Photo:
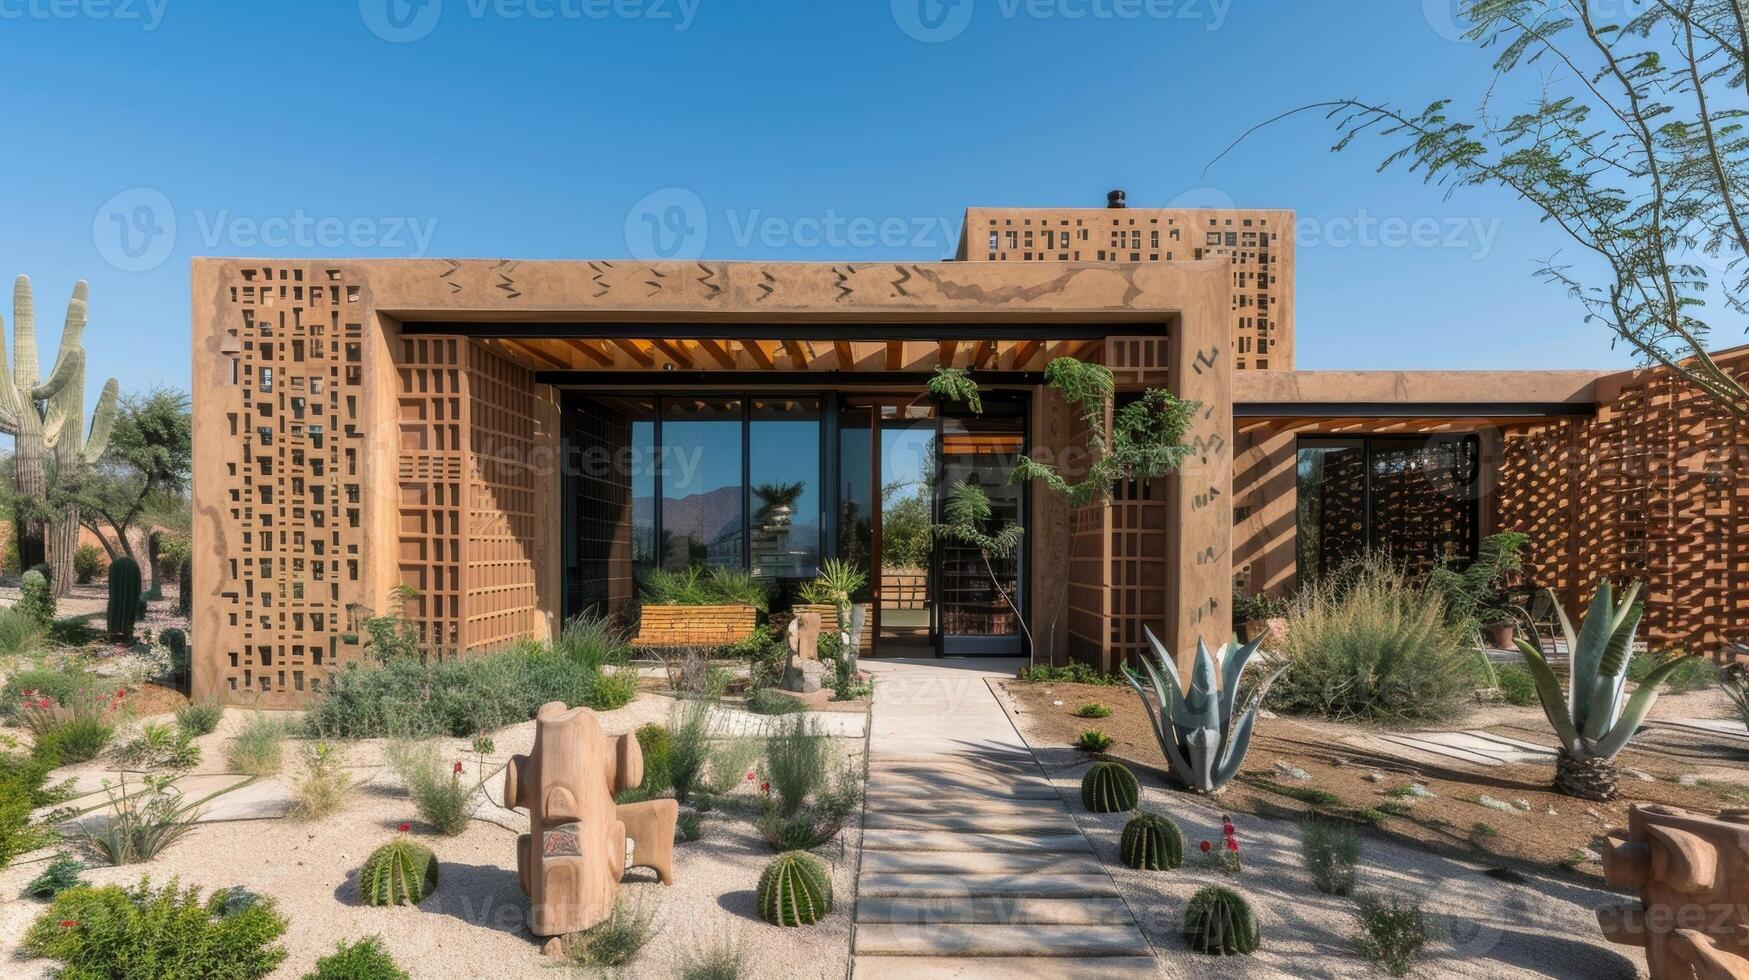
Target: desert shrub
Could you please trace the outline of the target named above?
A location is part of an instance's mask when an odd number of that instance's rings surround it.
[[[39,630],[45,631],[53,624],[56,614],[56,602],[48,578],[35,570],[25,573],[20,583],[21,599],[11,608],[36,624]]]
[[[116,752],[116,757],[123,765],[153,769],[189,769],[198,764],[201,756],[200,748],[193,742],[193,733],[174,725],[148,721],[142,727],[138,735],[121,745]]]
[[[45,698],[58,705],[68,706],[93,694],[97,686],[97,678],[76,670],[37,667],[20,670],[9,677],[0,696],[0,710],[8,721],[20,719],[30,703]],[[0,612],[0,631],[14,617],[8,612]]]
[[[1016,677],[1023,682],[1044,683],[1076,683],[1109,686],[1116,686],[1124,683],[1119,675],[1102,673],[1090,665],[1080,662],[1071,662],[1062,666],[1038,665],[1021,668]]]
[[[1351,825],[1313,817],[1302,824],[1302,858],[1319,891],[1327,895],[1345,896],[1351,893],[1355,882],[1359,855],[1359,843],[1357,831]]]
[[[339,810],[344,804],[353,785],[352,777],[345,768],[343,751],[330,743],[319,741],[305,744],[300,752],[301,774],[293,781],[294,804],[291,814],[294,818],[304,820],[319,820]]]
[[[530,720],[542,704],[555,701],[604,711],[620,707],[636,697],[636,673],[629,667],[594,667],[593,639],[586,640],[573,633],[572,646],[546,651],[521,648],[425,664],[416,658],[398,657],[374,666],[352,665],[338,672],[305,713],[305,731],[308,736],[335,739],[394,737],[419,738],[441,736],[466,737]]]
[[[65,852],[59,852],[40,874],[25,886],[24,894],[33,898],[50,899],[71,888],[83,885],[82,873],[86,868],[85,864]]]
[[[72,835],[72,839],[99,855],[111,866],[148,862],[192,831],[200,814],[199,802],[187,800],[172,777],[149,777],[143,777],[137,790],[131,792],[125,776],[117,786],[106,788],[108,812]]]
[[[379,936],[373,936],[350,943],[338,943],[335,952],[318,959],[313,970],[305,974],[303,980],[410,980],[410,975],[398,967],[384,946]]]
[[[731,738],[714,741],[710,751],[705,776],[701,784],[711,794],[720,795],[728,793],[745,780],[746,773],[752,769],[763,754],[764,749],[760,740],[752,738]],[[694,804],[702,812],[708,808],[708,802],[696,800]]]
[[[397,741],[385,747],[385,758],[407,788],[421,816],[445,835],[454,836],[466,830],[472,814],[471,798],[478,784],[463,783],[461,762],[448,763],[441,757],[437,743]]]
[[[784,715],[801,713],[808,710],[807,704],[795,697],[774,688],[761,688],[752,692],[746,699],[746,709],[754,714],[767,715]]]
[[[194,977],[239,980],[266,977],[285,959],[287,951],[277,943],[287,927],[269,898],[237,903],[226,890],[216,891],[203,901],[197,888],[182,889],[175,878],[158,890],[146,878],[134,887],[74,888],[61,893],[31,925],[21,945],[29,954],[59,961],[65,978],[125,978],[129,980],[183,980]]]
[[[1506,664],[1497,668],[1497,682],[1503,699],[1506,703],[1517,706],[1530,706],[1538,703],[1534,679],[1527,668],[1522,664]]]
[[[699,813],[692,811],[683,811],[678,816],[676,822],[676,840],[683,842],[693,842],[699,840],[702,836],[702,819]]]
[[[641,726],[635,733],[643,756],[644,776],[640,787],[650,795],[657,795],[671,787],[669,767],[669,757],[672,734],[666,725],[652,723]]]
[[[1075,748],[1088,752],[1103,752],[1110,748],[1113,740],[1108,734],[1097,729],[1088,729],[1080,732],[1072,744]]]
[[[588,614],[574,617],[568,621],[553,644],[552,653],[585,668],[597,671],[609,666],[624,664],[626,657],[626,643],[624,637],[608,618]]]
[[[7,867],[15,857],[46,845],[52,841],[52,833],[42,825],[32,821],[31,816],[35,808],[57,802],[55,794],[45,788],[48,773],[58,764],[58,758],[52,746],[46,746],[40,743],[29,753],[8,751],[0,752],[0,869]]]
[[[1466,648],[1467,627],[1448,623],[1442,600],[1437,595],[1411,585],[1402,571],[1376,555],[1319,581],[1296,596],[1289,608],[1287,632],[1279,647],[1291,666],[1272,688],[1271,701],[1278,711],[1379,723],[1434,720],[1449,717],[1476,687],[1477,653]]]
[[[1100,703],[1094,702],[1079,706],[1075,713],[1077,717],[1089,719],[1102,719],[1110,716],[1112,712],[1109,707]]]
[[[97,757],[107,746],[115,731],[117,718],[122,712],[125,691],[119,689],[106,694],[90,684],[68,697],[67,703],[58,703],[51,697],[39,695],[34,699],[22,698],[19,723],[32,733],[39,745],[50,744],[62,765],[84,762]]]
[[[224,744],[224,754],[227,764],[232,771],[257,776],[272,776],[282,771],[284,757],[284,743],[290,732],[290,725],[284,720],[270,717],[257,710],[237,734],[227,739]]]
[[[1356,947],[1388,974],[1395,977],[1406,976],[1430,939],[1430,925],[1419,903],[1394,898],[1385,900],[1369,897],[1362,900],[1357,914],[1362,931],[1354,940]]]
[[[746,571],[717,568],[704,569],[694,566],[683,570],[652,569],[644,574],[640,582],[642,604],[647,605],[682,606],[750,605],[762,612],[769,612],[769,593],[763,583]]]
[[[824,768],[829,765],[828,752],[822,751],[817,774],[809,778],[809,794],[787,810],[785,793],[777,789],[778,783],[774,775],[771,783],[776,797],[767,800],[755,825],[770,847],[778,853],[812,850],[833,840],[861,801],[861,788],[859,776],[851,767],[841,767],[830,781]],[[800,747],[791,750],[795,757],[787,765],[801,765],[807,761],[808,751]],[[791,786],[790,793],[800,792],[801,785]]]
[[[97,758],[108,745],[114,733],[114,724],[103,718],[79,716],[56,724],[42,726],[36,740],[39,746],[53,749],[53,753],[62,764],[77,764]]]
[[[0,611],[0,661],[20,662],[37,658],[48,650],[48,632],[28,614],[10,609]],[[14,687],[9,681],[8,692]]]
[[[702,784],[711,755],[711,744],[709,727],[711,706],[710,701],[689,701],[675,705],[671,728],[672,733],[669,752],[670,782],[680,803],[689,802],[695,789]]]
[[[653,914],[642,906],[622,898],[615,903],[607,919],[583,933],[571,949],[571,958],[580,965],[599,968],[619,967],[631,962],[654,935]]]
[[[77,584],[89,584],[108,567],[104,550],[92,545],[82,545],[76,549],[73,563]]]
[[[189,734],[197,737],[212,733],[217,727],[223,715],[224,706],[215,700],[205,699],[178,707],[175,712],[178,727]]]
[[[795,814],[812,794],[821,788],[826,778],[831,751],[828,739],[817,722],[805,715],[780,722],[775,732],[766,740],[765,755],[767,775],[781,815],[786,817]]]
[[[1661,686],[1662,691],[1673,694],[1681,694],[1718,687],[1721,680],[1721,669],[1712,661],[1703,657],[1692,657],[1682,661],[1682,666],[1676,668],[1666,676]],[[1630,659],[1627,670],[1627,678],[1637,684],[1641,682],[1669,658],[1683,656],[1678,652],[1658,657],[1650,656],[1640,656]]]
[[[749,665],[749,685],[754,691],[777,686],[782,681],[782,674],[787,658],[787,641],[781,631],[774,625],[767,623],[758,626],[752,634],[729,647],[726,652],[729,656],[746,660]]]
[[[747,953],[744,945],[738,938],[728,937],[697,944],[681,952],[680,975],[681,980],[738,980],[747,974]]]

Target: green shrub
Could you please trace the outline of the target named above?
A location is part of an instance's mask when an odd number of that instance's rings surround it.
[[[640,786],[650,796],[658,795],[670,788],[672,784],[669,769],[669,758],[672,735],[667,726],[655,722],[641,726],[635,733],[643,756],[644,776]]]
[[[1079,706],[1075,713],[1077,717],[1089,719],[1102,719],[1110,716],[1112,712],[1109,707],[1097,702],[1093,702]]]
[[[1109,686],[1115,686],[1125,683],[1119,675],[1102,673],[1090,665],[1080,662],[1071,662],[1063,666],[1038,665],[1021,668],[1016,676],[1023,682],[1042,683],[1076,683]]]
[[[285,958],[288,952],[276,942],[287,930],[271,899],[261,898],[239,905],[226,890],[217,891],[202,902],[198,888],[182,889],[175,878],[161,889],[153,889],[149,878],[132,887],[74,888],[61,893],[31,925],[21,945],[29,954],[60,961],[65,978],[125,978],[129,980],[184,980],[195,977],[217,980],[251,980],[269,975]]]
[[[694,842],[702,838],[702,819],[698,813],[693,811],[684,811],[678,815],[676,823],[676,840],[683,842]]]
[[[13,608],[36,624],[40,630],[46,631],[54,622],[56,614],[56,601],[48,579],[40,572],[33,570],[25,573],[21,580],[21,598]]]
[[[199,803],[186,799],[171,777],[144,777],[135,791],[130,791],[125,775],[118,785],[106,789],[108,812],[72,835],[72,839],[99,855],[112,867],[148,862],[192,831],[200,814]]]
[[[335,952],[318,960],[313,970],[305,974],[303,980],[410,980],[410,975],[396,965],[378,936],[372,936],[350,943],[339,943]]]
[[[300,753],[302,771],[293,783],[294,805],[290,815],[301,820],[319,820],[339,810],[344,804],[353,786],[353,779],[346,769],[342,750],[328,742],[305,743]]]
[[[61,722],[43,727],[37,738],[37,745],[51,747],[61,764],[74,764],[90,761],[100,755],[109,744],[115,729],[113,723],[102,717],[76,716]]]
[[[463,782],[459,761],[453,764],[442,758],[436,743],[396,741],[385,748],[385,757],[408,790],[420,815],[443,834],[455,837],[466,830],[472,815],[470,800],[478,784]]]
[[[622,899],[616,901],[607,919],[583,933],[581,939],[572,947],[571,956],[574,962],[588,967],[605,968],[622,966],[631,962],[654,935],[653,914],[642,906]]]
[[[1699,690],[1707,690],[1720,686],[1721,670],[1717,664],[1703,657],[1690,657],[1666,676],[1660,689],[1669,694],[1684,694]],[[1641,682],[1669,658],[1683,656],[1679,651],[1661,656],[1639,656],[1631,658],[1627,670],[1627,678],[1637,684]]]
[[[1106,751],[1111,745],[1113,740],[1108,734],[1097,729],[1088,729],[1079,733],[1072,746],[1083,751],[1097,753]]]
[[[1376,555],[1303,590],[1290,604],[1286,634],[1279,647],[1291,666],[1272,688],[1271,702],[1277,710],[1343,720],[1388,723],[1438,720],[1451,716],[1476,688],[1477,652],[1466,648],[1467,627],[1448,623],[1442,598],[1409,584],[1403,572]]]
[[[0,710],[8,720],[17,720],[21,715],[26,701],[46,697],[57,705],[70,706],[80,699],[91,696],[95,692],[97,679],[91,675],[75,670],[42,668],[29,668],[14,673],[6,682],[4,689],[0,694]],[[13,617],[6,613],[0,613],[0,629]],[[32,698],[26,699],[26,692],[30,692]]]
[[[1503,699],[1506,703],[1517,706],[1530,706],[1538,703],[1535,682],[1529,670],[1521,663],[1501,665],[1496,671],[1498,685]]]
[[[85,864],[64,851],[58,853],[39,875],[25,886],[23,893],[33,898],[51,899],[63,891],[83,885],[82,872],[87,869]]]
[[[117,748],[116,757],[124,766],[154,769],[188,769],[198,765],[201,754],[200,749],[193,741],[193,735],[185,729],[169,724],[154,722],[146,722],[137,736]]]
[[[47,652],[49,644],[46,630],[31,616],[15,609],[0,610],[0,660],[19,662],[31,660]],[[9,681],[8,690],[13,687]]]
[[[683,804],[690,802],[694,789],[702,785],[711,756],[711,747],[709,725],[711,702],[702,700],[677,703],[673,709],[672,730],[669,753],[670,781],[677,799]]]
[[[1357,915],[1363,932],[1354,939],[1356,947],[1388,974],[1395,977],[1406,976],[1411,970],[1430,938],[1429,924],[1420,904],[1393,898],[1387,901],[1369,897],[1362,900]]]
[[[624,637],[608,618],[588,614],[574,617],[568,621],[553,644],[551,653],[588,669],[598,671],[606,667],[625,663],[626,644]]]
[[[826,778],[831,752],[828,740],[817,722],[804,716],[784,720],[766,742],[766,771],[781,816],[790,817],[797,813],[810,796],[821,788]]]
[[[178,707],[175,712],[178,727],[196,737],[209,734],[216,730],[223,714],[224,706],[215,700],[204,699]]]
[[[77,584],[88,584],[107,569],[107,557],[102,549],[92,545],[82,545],[76,549],[73,563]]]
[[[769,612],[769,593],[764,583],[746,571],[717,568],[704,569],[694,566],[683,570],[653,569],[645,573],[640,583],[642,603],[646,605],[685,606],[750,605],[762,612]]]
[[[375,907],[416,905],[432,894],[438,886],[439,865],[432,851],[403,835],[379,847],[369,855],[359,872],[357,880],[358,895],[362,904]]]
[[[696,945],[688,950],[682,951],[680,965],[680,980],[738,980],[747,974],[747,955],[744,945],[738,939],[728,938],[705,945]]]
[[[284,742],[290,731],[286,721],[268,716],[257,710],[238,733],[225,741],[224,753],[227,764],[232,771],[257,776],[270,776],[279,773],[283,767]]]
[[[52,832],[31,820],[33,809],[55,802],[54,795],[44,788],[48,773],[59,763],[54,749],[40,744],[30,753],[0,752],[0,870],[5,868],[18,856],[51,843]]]
[[[1194,952],[1210,955],[1248,955],[1260,948],[1260,932],[1252,911],[1244,898],[1232,890],[1218,886],[1209,886],[1197,892],[1188,903],[1184,916],[1182,933],[1187,943]]]
[[[1359,856],[1358,834],[1352,825],[1323,819],[1312,818],[1302,823],[1302,855],[1305,865],[1319,891],[1327,895],[1348,896],[1354,887]]]
[[[808,705],[796,697],[777,689],[768,687],[755,690],[746,698],[746,709],[754,714],[765,715],[784,715],[801,713],[808,710]]]

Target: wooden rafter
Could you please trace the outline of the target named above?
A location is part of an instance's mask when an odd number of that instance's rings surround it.
[[[570,339],[563,342],[568,346],[603,367],[613,367],[616,363],[612,356],[601,347],[601,342],[590,340]]]
[[[756,340],[741,340],[740,343],[744,351],[749,354],[760,368],[766,370],[772,370],[774,366],[771,349],[767,348],[764,342]]]
[[[834,348],[837,355],[839,370],[848,370],[855,366],[856,360],[854,350],[851,343],[847,341],[834,341]]]
[[[1024,370],[1042,346],[1042,341],[1031,340],[1021,342],[1014,347],[1013,370]]]
[[[623,339],[617,339],[612,342],[628,355],[640,366],[644,368],[654,367],[655,360],[648,351],[647,345],[643,342]]]
[[[886,362],[888,370],[899,370],[903,369],[904,345],[902,341],[888,341],[886,345]]]
[[[958,342],[950,339],[939,342],[938,354],[940,367],[952,367],[957,352]]]
[[[724,345],[714,340],[699,340],[699,344],[702,350],[726,370],[733,370],[737,365],[736,360],[731,352],[726,349]]]
[[[795,369],[804,369],[809,366],[809,358],[801,343],[795,340],[786,340],[781,343],[789,356]]]
[[[981,369],[988,367],[996,354],[997,348],[997,342],[992,340],[986,340],[980,342],[973,356],[973,367]]]
[[[558,369],[568,369],[572,366],[569,361],[556,356],[538,346],[532,341],[508,340],[504,342],[507,347],[520,353],[525,357],[533,359]]]
[[[694,368],[694,362],[690,353],[685,349],[683,341],[667,340],[653,340],[654,345],[666,356],[680,367],[690,370]]]

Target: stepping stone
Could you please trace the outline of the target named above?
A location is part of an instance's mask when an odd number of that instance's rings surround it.
[[[884,873],[917,874],[930,873],[947,875],[1040,873],[1049,874],[1103,874],[1105,869],[1091,853],[1084,852],[1067,854],[1055,853],[959,851],[943,851],[912,853],[899,851],[869,851],[862,856],[861,871],[863,875]]]
[[[861,897],[856,903],[856,920],[860,926],[877,923],[898,924],[1081,925],[1105,925],[1126,918],[1130,913],[1122,900],[1116,897],[1083,897],[1071,899],[976,895],[949,897]]]
[[[982,814],[995,814],[1004,813],[1037,815],[1043,813],[1057,813],[1066,812],[1058,800],[1032,799],[957,797],[883,797],[880,811],[893,814],[963,814],[972,811]]]
[[[885,829],[941,831],[964,833],[1027,835],[1027,836],[1076,834],[1079,828],[1065,810],[1024,813],[984,813],[974,808],[960,814],[906,814],[883,811],[866,813],[864,820],[865,829]]]
[[[1055,786],[1045,781],[1028,782],[972,784],[949,780],[902,779],[898,778],[876,779],[871,777],[868,787],[869,797],[892,796],[901,798],[959,796],[1017,799],[1059,800],[1060,796]]]
[[[1134,924],[1114,926],[1060,925],[1014,925],[950,924],[916,925],[872,923],[857,926],[856,949],[857,956],[998,956],[1061,957],[1120,956],[1145,953],[1150,947]]]
[[[975,850],[1013,852],[1066,853],[1091,852],[1092,848],[1086,837],[1080,834],[1035,836],[982,834],[906,830],[872,829],[864,831],[863,844],[864,850],[929,851],[958,851]]]
[[[1126,980],[1134,978],[1157,978],[1159,974],[1150,955],[1135,955],[1120,957],[1091,957],[1069,960],[1041,958],[960,956],[956,957],[857,957],[854,962],[853,980],[1082,980],[1092,977]]]
[[[1036,873],[1006,874],[962,874],[958,875],[864,873],[859,877],[858,893],[872,897],[961,897],[1070,898],[1103,896],[1118,897],[1110,876],[1102,871],[1095,874],[1068,875]]]

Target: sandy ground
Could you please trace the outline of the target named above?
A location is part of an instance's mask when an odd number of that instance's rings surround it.
[[[101,580],[87,584],[73,584],[69,595],[57,598],[56,615],[61,618],[81,616],[103,616],[106,612],[108,597],[107,584]],[[146,616],[138,628],[154,632],[169,627],[188,628],[187,619],[176,612],[180,585],[176,583],[165,583],[162,599],[149,602]],[[0,582],[0,606],[11,607],[22,597],[16,577]],[[101,620],[94,625],[102,628]]]
[[[1179,824],[1188,840],[1185,865],[1172,872],[1138,872],[1125,867],[1119,857],[1119,840],[1127,815],[1089,814],[1079,803],[1080,779],[1091,759],[1077,750],[1036,741],[1037,730],[1006,696],[1001,698],[1132,907],[1165,976],[1344,978],[1382,975],[1355,951],[1351,938],[1358,934],[1355,900],[1319,894],[1301,863],[1299,825],[1294,821],[1234,812],[1244,869],[1236,878],[1202,865],[1197,844],[1205,838],[1219,844],[1223,799],[1207,800],[1168,788],[1155,770],[1133,766],[1143,785],[1142,809],[1168,816]],[[1603,942],[1592,910],[1621,899],[1611,892],[1543,875],[1525,874],[1512,884],[1484,874],[1494,862],[1461,861],[1368,833],[1363,838],[1358,893],[1414,898],[1438,919],[1445,937],[1430,946],[1416,976],[1467,978],[1543,977],[1597,980],[1643,976],[1636,957]],[[1257,954],[1239,961],[1190,955],[1180,936],[1184,905],[1197,890],[1211,884],[1228,885],[1248,897],[1262,929],[1263,947]],[[1119,702],[1108,694],[1100,700],[1115,708]]]
[[[399,964],[418,978],[482,978],[526,974],[553,966],[522,924],[527,904],[516,883],[514,835],[526,827],[526,816],[483,804],[467,832],[448,839],[423,826],[398,780],[381,765],[381,741],[346,743],[347,762],[360,783],[345,810],[314,824],[273,817],[206,823],[146,866],[92,869],[85,877],[94,884],[133,883],[146,873],[158,882],[173,876],[207,890],[239,884],[275,899],[290,928],[282,941],[291,953],[275,978],[299,978],[339,942],[380,933]],[[702,840],[676,845],[676,885],[664,888],[648,870],[631,871],[622,895],[654,916],[655,936],[625,973],[637,976],[677,976],[684,954],[726,942],[739,942],[748,954],[749,975],[764,977],[843,977],[848,965],[851,898],[861,830],[850,826],[818,855],[832,866],[839,906],[826,920],[809,929],[779,929],[757,917],[753,886],[773,853],[746,818],[753,801],[728,798],[705,816]],[[373,909],[357,904],[355,869],[372,849],[395,836],[402,821],[413,822],[414,832],[441,860],[440,885],[433,897],[416,908]],[[0,893],[9,897],[0,911],[0,976],[39,976],[49,962],[16,960],[18,941],[45,903],[12,899],[40,870],[41,854],[0,872]],[[668,717],[669,699],[646,695],[624,708],[599,715],[605,730],[616,735]],[[200,739],[204,757],[189,781],[216,780],[224,770],[222,741],[248,720],[248,712],[230,709],[217,732]],[[287,796],[281,776],[220,797],[213,805],[254,806],[277,813]],[[533,743],[533,722],[494,732],[495,752],[486,760],[487,773]],[[99,762],[58,771],[52,779],[71,777],[88,787],[117,774]],[[444,739],[443,752],[463,762],[471,781],[479,765],[466,740]],[[834,744],[845,759],[861,765],[864,739],[837,739]],[[287,743],[285,776],[295,771],[297,743]],[[501,791],[501,777],[487,779],[487,795],[495,802]]]

